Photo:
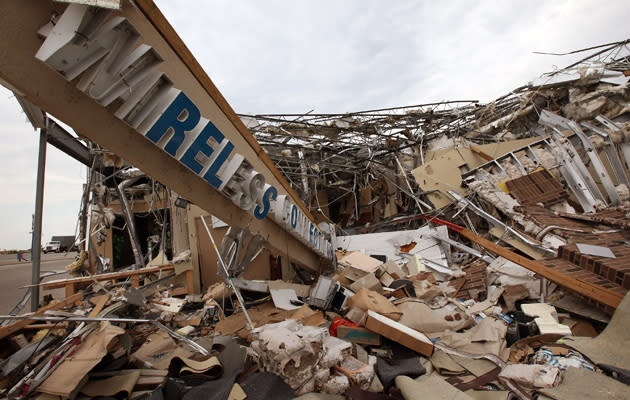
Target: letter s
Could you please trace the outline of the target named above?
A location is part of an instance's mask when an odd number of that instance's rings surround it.
[[[254,216],[260,220],[264,218],[268,213],[270,209],[270,199],[275,200],[278,194],[277,189],[273,186],[269,186],[264,193],[262,199],[263,206],[262,211],[258,204],[254,210]]]

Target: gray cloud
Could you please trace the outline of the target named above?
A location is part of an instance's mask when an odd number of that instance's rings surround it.
[[[571,59],[532,55],[535,50],[564,51],[622,39],[629,33],[625,27],[626,5],[621,1],[608,2],[605,8],[593,1],[545,2],[541,1],[497,2],[411,2],[387,4],[382,2],[324,1],[315,3],[257,2],[215,2],[201,10],[198,2],[184,1],[177,2],[157,1],[160,7],[235,109],[240,112],[303,112],[312,108],[324,112],[336,112],[453,99],[475,99],[489,101],[549,70],[554,63],[565,66]]]

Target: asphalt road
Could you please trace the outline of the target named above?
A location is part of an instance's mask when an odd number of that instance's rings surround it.
[[[0,315],[8,314],[21,299],[27,289],[20,289],[20,287],[31,283],[32,269],[31,261],[18,263],[16,254],[10,255],[0,255]],[[40,272],[55,271],[65,271],[65,267],[74,261],[77,254],[76,252],[71,252],[67,254],[63,253],[54,253],[42,254]],[[64,289],[54,289],[56,290],[46,291],[40,290],[40,296],[42,297],[47,294],[52,294],[54,298],[59,299],[64,298]],[[44,279],[44,281],[48,281],[70,277],[66,272],[62,274],[53,276]],[[30,312],[30,303],[27,303],[21,312]],[[30,253],[28,257],[30,261]]]

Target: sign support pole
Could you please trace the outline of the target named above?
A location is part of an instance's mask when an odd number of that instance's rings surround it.
[[[35,211],[33,226],[31,253],[32,271],[32,284],[38,285],[40,281],[41,247],[42,220],[43,210],[44,188],[46,159],[47,130],[40,128],[39,149],[36,188]],[[31,288],[31,311],[37,311],[39,303],[39,287],[35,286]]]

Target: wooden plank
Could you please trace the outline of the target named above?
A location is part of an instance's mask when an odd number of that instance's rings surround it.
[[[51,304],[40,308],[35,312],[31,315],[38,316],[43,315],[46,311],[51,310],[58,310],[67,306],[74,304],[74,302],[82,298],[82,293],[75,293],[75,294],[57,303]],[[32,320],[19,320],[4,327],[0,327],[0,340],[18,331],[24,327],[31,324]]]
[[[624,296],[613,291],[584,280],[571,277],[558,271],[533,260],[528,259],[490,241],[477,235],[471,231],[465,228],[461,228],[457,231],[463,236],[480,245],[486,249],[517,264],[522,266],[561,286],[574,291],[605,305],[616,308],[622,300]]]
[[[544,254],[533,247],[515,238],[511,237],[510,232],[506,233],[502,229],[497,227],[493,227],[488,232],[498,239],[500,239],[515,248],[521,251],[536,260],[544,259],[547,255]]]
[[[371,331],[381,335],[387,338],[413,350],[427,357],[432,355],[434,347],[430,339],[422,333],[372,311],[368,309],[368,317],[366,323],[366,328]]]
[[[97,317],[110,297],[110,294],[104,294],[106,295],[98,296],[97,299],[96,304],[87,317],[92,318]]]
[[[191,295],[194,294],[193,270],[189,270],[188,269],[185,273],[186,284],[187,294]]]
[[[112,280],[130,277],[157,272],[174,270],[174,267],[171,263],[166,265],[139,269],[137,270],[117,272],[100,274],[89,277],[82,277],[51,281],[37,285],[25,285],[20,288],[27,288],[35,286],[39,286],[45,289],[52,289],[65,287],[69,284],[88,283],[92,282],[95,280],[99,281],[108,280]]]
[[[74,283],[66,283],[65,285],[64,283],[65,291],[65,296],[66,298],[71,297],[74,293],[75,295],[75,287]]]
[[[180,296],[188,294],[192,294],[194,293],[189,293],[189,291],[187,288],[181,287],[177,287],[168,291],[171,297]]]
[[[66,322],[58,322],[56,323],[52,323],[32,324],[28,325],[22,328],[22,329],[27,330],[33,330],[54,329],[61,329],[67,327],[68,323]]]
[[[478,155],[487,161],[492,161],[496,158],[489,155],[484,152],[479,148],[473,145],[470,145],[470,150]]]
[[[620,227],[626,230],[630,230],[630,224],[627,220],[615,218],[607,217],[600,217],[596,215],[584,215],[574,214],[563,212],[557,212],[556,214],[563,217],[593,223],[600,223]]]

